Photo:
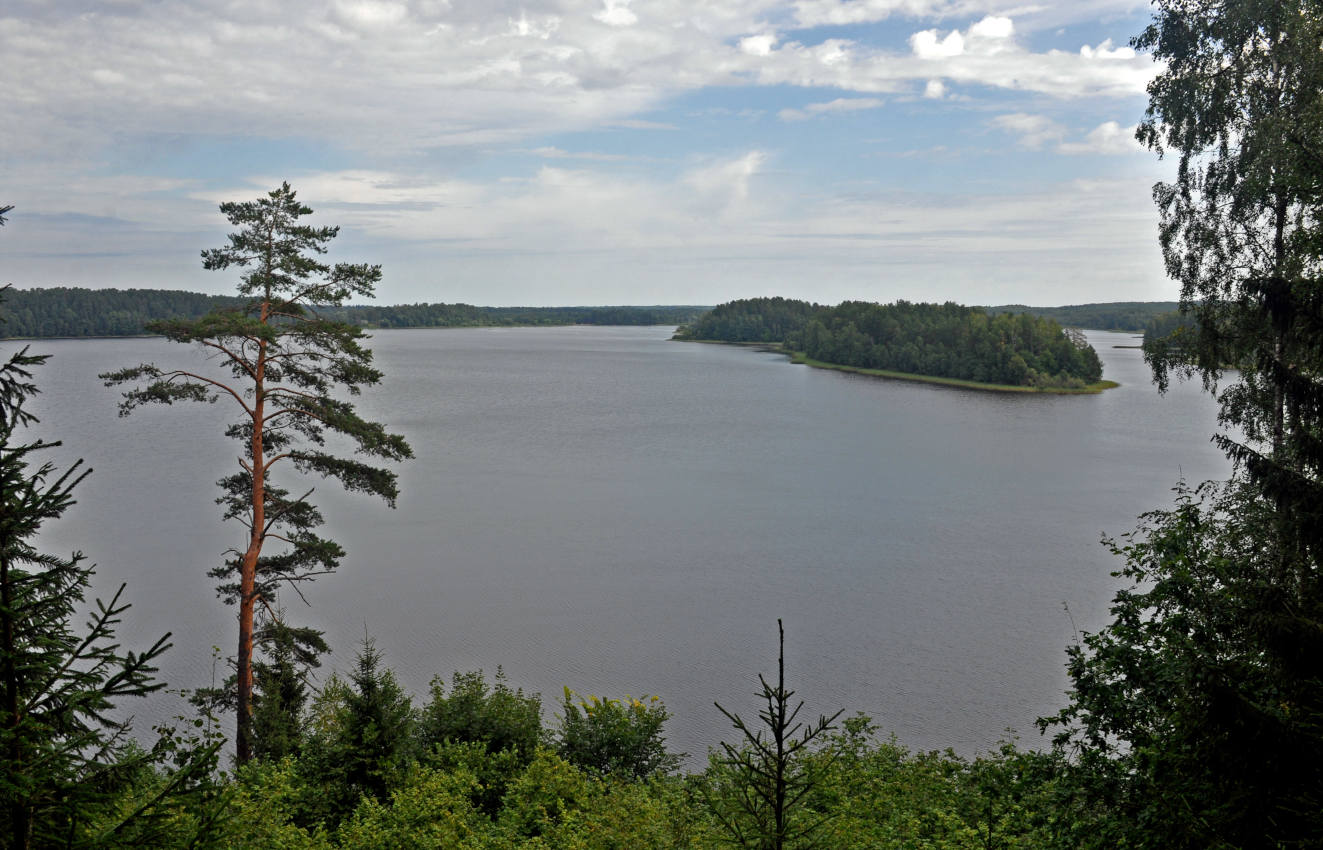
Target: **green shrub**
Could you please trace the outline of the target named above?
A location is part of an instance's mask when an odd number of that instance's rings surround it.
[[[528,838],[541,836],[557,827],[573,812],[577,811],[593,796],[601,793],[601,785],[583,774],[572,765],[553,753],[544,750],[539,752],[525,770],[513,783],[504,799],[498,822],[503,832],[513,837]]]
[[[437,745],[452,742],[481,742],[491,754],[507,749],[517,752],[523,765],[531,760],[542,737],[540,694],[525,695],[521,689],[511,690],[506,683],[503,671],[498,667],[494,682],[489,687],[481,670],[465,673],[454,672],[448,697],[442,677],[435,677],[430,684],[430,700],[421,710],[417,732],[421,752],[428,753]]]
[[[588,696],[576,700],[574,692],[566,687],[556,750],[566,760],[593,775],[642,778],[674,772],[681,756],[667,752],[662,729],[670,715],[657,697],[610,699]]]
[[[414,772],[393,791],[389,804],[366,795],[352,816],[337,831],[338,846],[344,850],[427,850],[468,846],[491,828],[490,822],[472,807],[470,800],[477,782],[473,775],[465,771],[445,772],[423,769]]]

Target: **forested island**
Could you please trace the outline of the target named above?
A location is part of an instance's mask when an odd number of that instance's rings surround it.
[[[52,288],[8,289],[4,322],[0,327],[0,337],[21,338],[129,336],[146,334],[148,322],[176,319],[196,319],[214,310],[240,310],[248,299],[175,290]],[[487,327],[585,325],[672,325],[690,322],[709,308],[701,306],[482,307],[459,303],[425,303],[388,306],[352,305],[325,307],[324,317],[365,328]]]
[[[1103,383],[1101,361],[1079,332],[1065,329],[1054,320],[1026,313],[990,315],[984,308],[899,301],[889,305],[851,301],[832,307],[776,297],[738,300],[722,304],[677,331],[676,340],[771,344],[810,365],[849,369],[889,377],[935,379],[985,388],[1027,391],[1097,391],[1115,384]]]

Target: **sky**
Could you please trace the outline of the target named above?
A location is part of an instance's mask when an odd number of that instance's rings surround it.
[[[331,260],[382,264],[378,303],[459,302],[483,305],[711,304],[771,294],[832,304],[845,300],[1054,305],[1121,300],[1175,300],[1178,290],[1163,271],[1151,187],[1174,167],[1134,142],[1155,62],[1127,46],[1152,17],[1149,3],[1115,0],[305,0],[6,0],[0,7],[0,52],[7,68],[0,103],[0,205],[15,205],[0,236],[0,280],[22,288],[68,286],[234,291],[235,273],[203,271],[199,252],[222,245],[231,228],[216,208],[224,200],[252,200],[288,180],[319,224],[340,225]]]

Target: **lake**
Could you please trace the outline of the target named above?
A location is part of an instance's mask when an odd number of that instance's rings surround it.
[[[338,572],[281,599],[292,621],[324,627],[334,650],[327,666],[348,670],[357,644],[368,633],[407,687],[421,695],[433,674],[502,666],[511,684],[542,693],[549,720],[564,688],[604,696],[659,694],[674,716],[666,728],[673,747],[697,756],[734,733],[712,703],[753,716],[758,672],[775,673],[777,617],[785,619],[788,681],[811,713],[864,712],[911,749],[951,747],[967,756],[988,749],[1011,728],[1039,744],[1033,721],[1063,702],[1065,647],[1079,631],[1104,624],[1119,564],[1098,541],[1133,529],[1140,512],[1168,505],[1176,481],[1226,477],[1230,466],[1208,440],[1216,427],[1215,405],[1195,384],[1157,393],[1129,334],[1089,333],[1117,389],[1091,396],[997,394],[862,377],[792,365],[779,355],[732,347],[669,342],[670,328],[570,327],[377,331],[371,344],[387,379],[362,397],[359,409],[407,435],[418,457],[402,468],[399,509],[322,484],[314,497],[348,556]],[[214,482],[233,467],[238,452],[211,417],[230,412],[220,405],[145,409],[118,419],[118,392],[101,387],[95,373],[144,361],[201,361],[196,351],[155,339],[37,341],[32,348],[55,356],[38,372],[40,435],[65,440],[59,459],[85,458],[96,471],[77,491],[79,504],[43,535],[43,547],[57,551],[80,549],[100,565],[99,589],[127,582],[131,608],[122,633],[133,645],[172,630],[176,645],[161,667],[171,687],[196,687],[221,677],[211,647],[233,652],[233,612],[219,605],[206,571],[243,538],[241,526],[221,524]],[[178,698],[158,697],[138,708],[143,725],[182,710]]]

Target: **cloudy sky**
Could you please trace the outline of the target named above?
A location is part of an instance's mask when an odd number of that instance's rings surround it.
[[[380,302],[457,301],[487,305],[715,303],[740,297],[775,294],[832,303],[845,299],[1057,304],[1175,298],[1158,256],[1151,186],[1172,168],[1133,142],[1154,63],[1126,46],[1149,19],[1149,4],[1128,0],[682,0],[6,0],[0,10],[0,50],[7,74],[0,95],[0,202],[16,205],[0,237],[0,280],[24,287],[65,285],[233,290],[233,274],[201,270],[198,252],[221,244],[229,228],[215,207],[220,201],[252,199],[288,179],[320,223],[342,225],[335,258],[383,264]]]

